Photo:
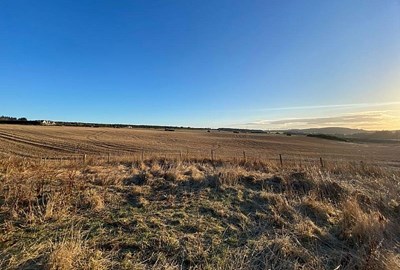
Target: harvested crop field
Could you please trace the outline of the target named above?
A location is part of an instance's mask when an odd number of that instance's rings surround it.
[[[80,157],[85,154],[91,157],[104,157],[108,155],[115,157],[131,157],[135,159],[141,158],[143,153],[144,158],[156,157],[177,158],[188,158],[243,159],[245,154],[248,160],[276,160],[281,153],[284,160],[298,161],[317,160],[321,157],[328,161],[360,161],[380,163],[396,166],[400,163],[400,144],[357,143],[341,142],[303,136],[290,136],[271,134],[234,133],[230,132],[197,130],[183,130],[179,129],[173,132],[155,129],[101,128],[77,127],[40,126],[0,125],[0,153],[6,156],[13,155],[24,157],[46,158],[50,159]]]

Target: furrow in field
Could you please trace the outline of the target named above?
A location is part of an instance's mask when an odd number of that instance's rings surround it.
[[[11,141],[36,147],[43,148],[50,150],[59,151],[66,153],[72,153],[74,152],[70,150],[72,149],[68,149],[61,147],[60,147],[53,145],[47,144],[43,142],[39,142],[31,141],[26,139],[20,138],[16,136],[11,135],[0,132],[0,139]]]

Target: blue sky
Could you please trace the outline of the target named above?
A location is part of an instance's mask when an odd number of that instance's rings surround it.
[[[343,126],[373,129],[400,129],[400,0],[358,0],[324,1],[317,0],[209,1],[123,1],[39,1],[6,0],[0,2],[0,114],[37,119],[115,123],[149,124],[212,127],[228,126],[270,129],[327,126]]]

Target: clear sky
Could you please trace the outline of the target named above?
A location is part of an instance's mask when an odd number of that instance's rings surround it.
[[[265,129],[340,126],[374,129],[400,129],[400,0],[346,0],[338,1],[304,0],[248,1],[238,0],[183,1],[85,0],[78,1],[54,0],[2,0],[0,4],[0,114],[34,119],[118,123],[173,125],[212,127],[244,127]]]

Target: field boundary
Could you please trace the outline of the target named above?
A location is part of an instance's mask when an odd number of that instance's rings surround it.
[[[17,153],[11,154],[0,151],[0,155],[4,158],[21,158],[25,160],[36,161],[43,163],[49,162],[53,163],[74,162],[85,164],[100,162],[107,163],[120,163],[145,161],[157,159],[163,160],[186,161],[200,161],[214,163],[225,162],[238,163],[257,162],[272,163],[277,166],[282,167],[291,167],[295,166],[300,167],[308,165],[318,166],[322,168],[338,164],[350,164],[363,166],[368,165],[391,167],[400,169],[400,162],[396,161],[384,161],[370,160],[361,158],[357,160],[352,160],[344,158],[337,158],[326,156],[307,156],[291,154],[265,155],[266,156],[255,155],[251,155],[251,153],[243,151],[231,157],[226,157],[225,153],[221,158],[216,151],[211,149],[208,155],[202,151],[197,151],[190,153],[182,151],[162,151],[158,152],[150,151],[134,151],[128,155],[124,153],[119,154],[111,153],[87,154],[83,153],[71,155],[49,156],[36,156]]]

